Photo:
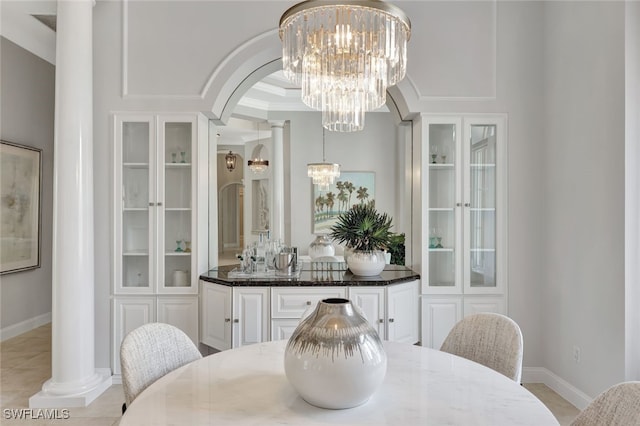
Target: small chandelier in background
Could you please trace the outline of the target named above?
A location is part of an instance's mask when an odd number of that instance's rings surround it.
[[[308,173],[308,177],[311,177],[313,184],[318,185],[318,189],[321,191],[327,191],[330,185],[334,183],[336,178],[340,176],[340,165],[335,163],[327,163],[325,157],[325,129],[323,126],[323,163],[307,163]]]
[[[258,158],[256,159],[250,160],[248,161],[248,165],[249,167],[252,172],[258,174],[264,172],[268,168],[269,164],[268,160],[263,160],[262,158]]]
[[[236,168],[237,156],[230,150],[228,154],[225,155],[225,157],[226,167],[229,172],[231,172]]]
[[[302,88],[302,101],[310,107],[322,111],[323,126],[328,130],[346,132],[362,130],[364,126],[365,111],[371,111],[385,105],[387,88],[400,82],[406,74],[406,44],[410,37],[411,25],[407,16],[397,7],[380,0],[350,0],[341,1],[307,0],[293,6],[282,15],[279,25],[279,34],[283,44],[283,70],[286,78]]]
[[[260,174],[267,170],[269,165],[269,161],[263,159],[260,157],[248,161],[248,166],[251,171],[256,174]],[[258,145],[260,145],[260,125],[258,122],[257,126],[258,138]]]

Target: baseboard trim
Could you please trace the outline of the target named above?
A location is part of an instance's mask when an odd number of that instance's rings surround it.
[[[115,384],[122,384],[122,378],[121,374],[115,374],[113,375],[112,376],[112,383]]]
[[[51,312],[35,317],[4,328],[0,329],[0,342],[4,341],[22,334],[49,323],[52,321],[52,316]]]
[[[522,382],[525,383],[542,383],[549,387],[580,410],[584,409],[593,399],[580,390],[552,372],[545,368],[539,367],[523,367]]]

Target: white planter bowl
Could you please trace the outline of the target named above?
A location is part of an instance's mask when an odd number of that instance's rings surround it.
[[[346,262],[349,268],[354,275],[363,276],[375,276],[380,274],[384,270],[386,262],[385,256],[383,251],[364,252],[358,251],[354,251],[346,258]]]

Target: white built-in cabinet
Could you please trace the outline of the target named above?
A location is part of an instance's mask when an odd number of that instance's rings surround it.
[[[418,230],[413,237],[414,269],[419,269],[422,285],[422,344],[438,349],[454,324],[465,316],[479,312],[496,312],[506,314],[507,275],[506,270],[507,191],[506,174],[506,117],[502,115],[435,116],[424,114],[414,124],[414,129],[420,141],[414,155],[414,170],[421,170],[415,176],[414,192],[415,208],[413,229]]]
[[[207,269],[207,239],[198,237],[206,230],[207,219],[206,176],[208,156],[207,119],[200,114],[122,114],[113,114],[113,242],[113,275],[112,320],[113,324],[112,365],[115,375],[120,373],[119,349],[121,341],[128,332],[148,322],[165,322],[179,327],[197,343],[199,334],[198,297],[198,276]]]
[[[201,280],[201,343],[219,350],[224,350],[263,341],[287,339],[291,336],[303,316],[315,307],[320,300],[328,298],[348,298],[362,310],[369,321],[377,330],[382,339],[399,341],[413,344],[419,341],[419,280],[410,282],[377,287],[354,287],[334,286],[320,287],[232,287]]]

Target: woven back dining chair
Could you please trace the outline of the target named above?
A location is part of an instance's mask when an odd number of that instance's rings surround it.
[[[446,338],[441,347],[442,351],[463,357],[491,368],[519,383],[521,379],[523,351],[523,339],[521,331],[517,323],[508,317],[494,313],[480,313],[466,317],[455,325]]]
[[[637,381],[633,382],[624,382],[613,386],[606,390],[598,396],[582,411],[578,415],[571,424],[571,426],[598,426],[602,425],[615,426],[640,425],[640,382]]]
[[[125,403],[122,408],[123,414],[129,404],[145,389],[154,382],[168,373],[182,366],[202,357],[192,340],[181,330],[168,324],[158,323],[148,323],[129,332],[122,342],[120,349],[120,356],[122,381],[125,398]]]

